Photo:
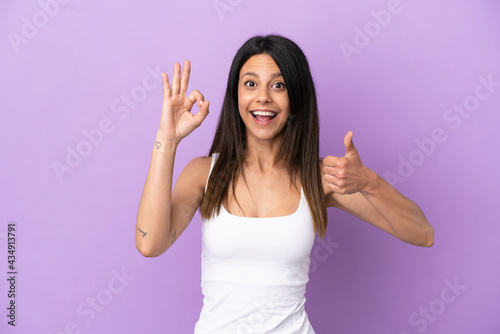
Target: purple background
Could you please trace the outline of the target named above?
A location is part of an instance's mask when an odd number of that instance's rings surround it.
[[[192,61],[192,77],[189,90],[199,89],[211,103],[211,112],[204,124],[181,143],[176,157],[175,178],[190,159],[207,153],[215,130],[232,57],[243,42],[255,34],[280,33],[296,41],[308,57],[318,92],[321,122],[321,155],[344,155],[343,137],[348,130],[354,131],[354,141],[365,164],[381,175],[402,177],[394,186],[421,206],[435,230],[435,245],[431,248],[414,247],[337,209],[329,209],[329,224],[324,244],[314,243],[306,309],[316,333],[465,334],[500,334],[500,296],[498,175],[500,87],[478,88],[482,101],[474,97],[481,78],[500,82],[500,4],[496,1],[410,1],[345,1],[125,1],[105,2],[72,0],[56,6],[54,0],[3,2],[0,16],[1,98],[0,138],[2,147],[0,220],[1,280],[0,333],[192,333],[202,305],[200,281],[201,230],[199,212],[173,247],[159,258],[143,258],[135,248],[135,218],[150,159],[161,110],[162,90],[149,70],[172,73],[174,62]],[[7,325],[7,222],[16,222],[17,268],[16,328]],[[53,163],[67,164],[68,148],[88,154],[58,178]],[[108,122],[101,139],[97,134],[91,147],[83,133]],[[471,114],[451,113],[455,105],[467,103]],[[390,19],[378,13],[383,26],[376,21],[377,12],[392,8]],[[341,48],[358,44],[357,53],[345,54]],[[135,99],[128,107],[120,98],[132,94]],[[358,31],[368,29],[370,41],[363,40]],[[454,292],[446,286],[454,283],[461,286]],[[116,273],[124,271],[126,277],[116,281]],[[441,134],[430,144],[434,129]],[[424,154],[415,141],[426,143]]]

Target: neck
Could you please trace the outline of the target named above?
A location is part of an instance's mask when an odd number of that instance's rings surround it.
[[[253,168],[257,168],[264,172],[271,170],[274,166],[274,161],[281,147],[283,140],[283,134],[280,134],[279,136],[270,140],[264,140],[256,138],[252,136],[247,136],[247,149],[245,163],[248,167]]]

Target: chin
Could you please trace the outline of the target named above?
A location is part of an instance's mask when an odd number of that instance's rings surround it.
[[[277,139],[281,137],[283,137],[284,131],[282,130],[278,132],[272,131],[261,131],[251,132],[251,136],[258,140],[272,140]]]

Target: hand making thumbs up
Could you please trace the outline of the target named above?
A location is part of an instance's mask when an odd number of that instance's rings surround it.
[[[364,166],[359,156],[358,152],[353,143],[353,132],[349,130],[344,139],[344,144],[346,148],[346,152],[344,157],[328,156],[323,159],[323,176],[329,188],[334,192],[340,194],[352,194],[364,190],[367,186],[369,182],[369,169]]]

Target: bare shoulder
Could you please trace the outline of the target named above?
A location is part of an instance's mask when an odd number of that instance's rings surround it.
[[[209,170],[211,165],[212,157],[210,156],[200,156],[195,158],[194,158],[186,165],[186,169],[188,167],[193,168],[197,168],[208,169],[209,172]]]
[[[211,161],[211,157],[198,157],[191,160],[184,168],[179,175],[175,184],[172,196],[172,203],[173,207],[178,207],[189,208],[185,216],[182,220],[188,223],[201,203],[205,190],[205,185],[210,171]]]
[[[193,159],[184,167],[179,178],[187,178],[191,181],[190,183],[195,185],[204,189],[210,170],[211,165],[212,157],[208,156],[201,156]]]

